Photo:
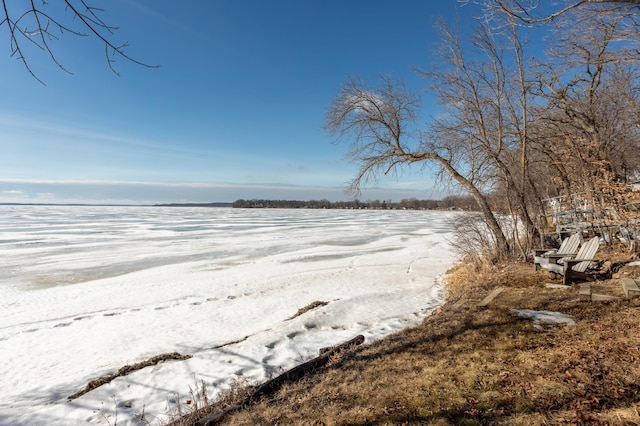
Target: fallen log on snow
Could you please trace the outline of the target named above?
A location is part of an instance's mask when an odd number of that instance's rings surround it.
[[[264,396],[276,392],[285,382],[296,380],[311,371],[326,365],[332,356],[341,351],[363,343],[365,339],[363,335],[359,335],[354,338],[337,346],[319,349],[320,355],[317,357],[297,366],[257,387],[252,394],[239,403],[232,405],[221,411],[207,416],[193,423],[191,426],[210,426],[214,425],[222,419],[226,415],[241,409],[252,402]]]
[[[92,380],[81,390],[68,397],[68,400],[73,400],[105,384],[109,383],[117,377],[124,376],[131,372],[139,370],[148,366],[155,365],[162,361],[171,360],[183,360],[190,359],[192,355],[183,355],[177,352],[173,352],[171,353],[167,353],[155,356],[144,361],[131,365],[126,365],[122,367],[117,371],[111,374]]]

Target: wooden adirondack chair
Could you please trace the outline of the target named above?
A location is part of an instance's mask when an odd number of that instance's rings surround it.
[[[578,250],[578,247],[581,242],[581,233],[574,233],[563,241],[561,245],[557,250],[541,249],[533,250],[534,268],[537,271],[544,266],[541,266],[546,263],[557,263],[560,259],[571,256],[575,256]]]
[[[549,271],[550,278],[554,278],[558,274],[563,275],[564,284],[567,284],[579,278],[586,278],[585,272],[590,264],[595,261],[596,261],[595,256],[599,247],[599,237],[594,237],[582,246],[575,256],[568,256],[561,259],[554,263],[550,262],[542,266]]]

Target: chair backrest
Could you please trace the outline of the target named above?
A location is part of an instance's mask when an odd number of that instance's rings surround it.
[[[563,241],[557,252],[559,254],[573,255],[578,251],[578,247],[581,241],[581,237],[580,233],[574,233],[568,238]]]
[[[565,253],[566,247],[571,237],[569,237],[562,240],[560,247],[555,251],[558,253]]]
[[[590,259],[594,259],[595,254],[596,254],[599,247],[599,237],[594,237],[582,246],[574,258],[577,260],[585,259],[585,261],[579,263],[573,266],[573,270],[577,272],[585,272],[591,261]]]

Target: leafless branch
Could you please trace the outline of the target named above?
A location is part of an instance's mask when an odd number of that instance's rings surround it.
[[[17,11],[15,4],[6,0],[2,0],[2,9],[4,16],[0,22],[0,26],[6,25],[9,32],[11,55],[21,61],[29,74],[42,84],[45,84],[36,74],[30,64],[24,47],[25,43],[29,44],[47,53],[56,66],[67,73],[71,73],[58,59],[50,42],[59,40],[59,35],[69,34],[80,37],[93,37],[99,40],[105,46],[105,56],[108,67],[119,76],[113,65],[116,55],[138,65],[155,69],[159,65],[150,65],[136,59],[125,52],[127,43],[117,45],[110,39],[117,28],[106,23],[98,14],[104,10],[89,5],[86,0],[63,0],[64,8],[59,7],[60,3],[51,4],[47,1],[29,0],[29,6]]]
[[[484,4],[486,13],[485,16],[491,19],[495,18],[497,14],[504,14],[511,17],[524,24],[534,26],[543,25],[556,20],[577,10],[596,7],[605,8],[610,11],[626,12],[637,9],[640,5],[640,0],[566,0],[559,2],[555,9],[543,8],[543,2],[539,0],[479,0],[478,3]],[[473,0],[459,0],[463,3],[467,3]]]

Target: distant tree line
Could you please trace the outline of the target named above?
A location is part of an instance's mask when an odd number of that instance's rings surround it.
[[[439,200],[419,200],[415,198],[404,199],[399,202],[394,202],[391,200],[369,200],[363,201],[356,199],[348,201],[342,201],[332,202],[326,199],[302,201],[298,200],[277,200],[255,199],[248,200],[240,199],[232,203],[232,208],[287,208],[310,209],[368,209],[383,210],[392,209],[415,210],[459,210],[474,211],[479,210],[475,201],[471,196],[464,196],[452,195]]]

